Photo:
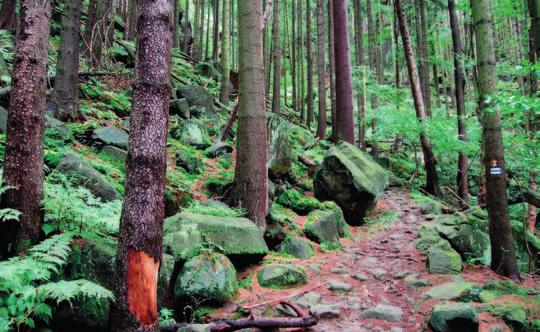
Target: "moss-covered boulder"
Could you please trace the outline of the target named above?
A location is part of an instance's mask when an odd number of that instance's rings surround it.
[[[188,119],[190,118],[190,107],[186,99],[184,98],[180,98],[182,99],[177,99],[170,101],[169,108],[169,114],[172,115],[177,115],[181,117],[181,118]]]
[[[205,151],[206,155],[211,158],[215,158],[229,154],[233,152],[233,147],[230,145],[224,142],[218,142],[216,143],[215,143]]]
[[[210,92],[202,86],[195,84],[191,85],[185,85],[178,88],[177,93],[177,98],[185,98],[190,106],[193,106],[202,109],[205,111],[213,111],[214,103],[214,98]]]
[[[243,263],[248,263],[258,260],[268,252],[268,248],[258,227],[247,218],[231,217],[221,217],[197,214],[186,212],[182,212],[166,219],[164,223],[164,232],[165,236],[163,241],[164,251],[174,256],[177,261],[184,261],[199,254],[204,247],[213,246],[218,248],[234,262]]]
[[[175,283],[174,292],[177,301],[204,301],[210,303],[224,303],[232,297],[238,288],[238,282],[236,278],[236,270],[228,258],[222,254],[214,253],[205,253],[192,258],[185,263]]]
[[[436,305],[433,309],[429,322],[434,332],[477,332],[479,328],[478,318],[474,307],[469,304],[457,303],[459,304],[446,304]]]
[[[484,284],[482,290],[479,295],[480,300],[484,303],[487,303],[497,299],[502,296],[511,294],[516,295],[524,295],[528,292],[526,290],[519,287],[516,283],[511,280],[490,280]]]
[[[293,256],[300,259],[311,259],[314,255],[314,249],[312,244],[307,240],[301,237],[295,236],[288,236],[281,244],[280,251],[281,253]]]
[[[92,138],[95,146],[102,147],[106,145],[110,145],[118,147],[124,150],[128,148],[128,133],[124,130],[120,128],[113,126],[99,128],[94,130],[92,134]]]
[[[183,144],[192,146],[199,149],[203,149],[208,147],[212,144],[208,132],[208,128],[203,124],[195,119],[182,121],[177,127],[173,128],[171,133],[173,137],[179,140]]]
[[[320,168],[316,172],[314,178],[314,185],[315,195],[320,201],[333,200],[342,208],[345,218],[350,225],[361,225],[365,216],[375,205],[377,201],[381,196],[388,183],[388,178],[386,173],[383,168],[379,165],[368,155],[351,144],[344,142],[339,142],[338,144],[330,148],[327,153]]]
[[[424,252],[427,252],[429,248],[445,240],[438,234],[438,232],[434,225],[429,224],[427,225],[422,225],[419,230],[417,237],[416,248]]]
[[[257,276],[259,285],[266,288],[289,288],[303,285],[307,283],[307,277],[303,269],[288,265],[278,264],[265,265],[258,273]]]
[[[268,157],[268,169],[270,174],[275,177],[281,177],[287,175],[291,169],[292,163],[292,152],[293,154],[292,143],[290,137],[290,133],[291,127],[286,121],[272,114],[268,120],[268,146],[269,150]]]
[[[450,245],[447,241],[442,241],[430,247],[428,251],[427,263],[429,272],[433,274],[457,274],[461,272],[462,268],[462,264],[461,257]]]
[[[320,202],[316,198],[307,196],[295,189],[287,189],[281,193],[278,197],[276,201],[283,206],[290,207],[292,210],[300,215],[306,215],[312,211],[320,208]]]
[[[114,161],[120,162],[121,163],[125,163],[127,159],[127,151],[114,146],[112,146],[108,145],[108,146],[103,147],[100,152],[101,154]]]
[[[304,227],[305,235],[319,244],[326,243],[337,245],[339,245],[340,234],[339,230],[340,226],[339,216],[333,211],[329,211],[315,210],[308,215],[308,219]]]
[[[435,299],[440,300],[458,300],[465,297],[470,293],[473,288],[477,287],[477,285],[473,283],[462,281],[455,281],[446,283],[436,286],[430,288],[425,294],[426,297]]]
[[[120,195],[113,186],[109,183],[105,177],[94,168],[92,167],[90,163],[75,153],[69,152],[62,157],[56,168],[56,170],[72,178],[75,182],[91,191],[95,196],[101,198],[102,201],[107,202],[120,199]]]
[[[528,230],[524,230],[523,223],[522,221],[512,220],[511,223],[512,228],[512,232],[516,254],[518,261],[518,265],[521,271],[527,272],[529,268],[529,259],[528,250],[530,251],[532,260],[532,270],[540,268],[540,236],[534,235]]]
[[[195,156],[185,152],[181,150],[177,150],[175,157],[176,165],[182,168],[190,173],[196,173],[200,172],[203,165],[203,163],[201,159]]]
[[[175,260],[173,256],[168,254],[163,254],[159,269],[158,280],[157,297],[158,301],[158,305],[162,304],[165,300],[169,298],[171,287],[170,282],[172,278],[174,270],[175,264]]]

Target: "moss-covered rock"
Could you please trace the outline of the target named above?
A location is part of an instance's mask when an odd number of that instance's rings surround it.
[[[94,168],[92,167],[90,163],[75,153],[69,152],[63,156],[56,168],[56,170],[72,178],[80,185],[88,189],[97,197],[101,198],[102,201],[107,202],[120,199],[120,195],[113,186],[109,183],[105,177]]]
[[[208,128],[197,120],[195,119],[182,121],[178,126],[172,129],[171,134],[174,138],[178,139],[183,144],[192,146],[199,149],[203,149],[208,147],[212,144],[208,132]]]
[[[235,293],[238,288],[238,283],[236,277],[236,270],[230,261],[226,256],[215,253],[206,253],[192,258],[185,263],[175,283],[174,292],[177,301],[183,301],[190,300],[201,301],[203,300],[209,303],[223,303],[230,299]]]
[[[177,93],[178,98],[185,98],[190,106],[196,107],[208,112],[213,111],[214,105],[214,98],[210,92],[202,86],[195,84],[191,85],[185,85],[178,88]]]
[[[174,216],[165,219],[164,226],[164,238],[163,243],[165,252],[174,256],[177,261],[184,261],[199,254],[204,247],[213,246],[233,260],[241,262],[252,262],[258,260],[268,252],[268,248],[260,231],[255,224],[246,218],[232,217],[221,217],[204,215],[186,212],[182,212]]]
[[[280,252],[284,254],[290,255],[302,259],[309,259],[314,256],[314,249],[312,244],[307,240],[301,237],[295,236],[288,236],[281,244]]]
[[[458,300],[467,296],[470,292],[476,285],[473,283],[461,281],[454,281],[456,282],[451,282],[432,287],[424,294],[428,297],[439,300]]]
[[[338,217],[334,211],[329,211],[315,210],[308,215],[308,220],[304,227],[305,234],[311,239],[318,243],[329,243],[339,245],[339,241],[340,237]]]
[[[271,175],[275,177],[281,177],[286,175],[290,172],[292,164],[292,153],[293,155],[292,144],[290,138],[290,127],[286,121],[272,114],[268,120],[268,146],[269,150],[268,157],[268,169]]]
[[[94,130],[92,134],[92,138],[96,146],[101,147],[107,145],[111,145],[125,150],[128,146],[128,133],[124,130],[120,128],[113,126],[109,126],[107,127],[99,128]]]
[[[438,234],[438,232],[434,225],[422,225],[418,233],[417,239],[416,248],[424,252],[427,252],[429,248],[445,240]]]
[[[172,115],[177,115],[185,119],[189,119],[190,117],[190,107],[186,99],[184,98],[180,98],[182,99],[177,99],[170,101],[169,108],[169,114]]]
[[[487,303],[497,299],[502,296],[511,294],[516,295],[523,295],[528,292],[524,289],[520,288],[516,283],[511,280],[490,280],[484,284],[483,288],[479,295],[480,300],[484,303]]]
[[[203,163],[200,158],[197,157],[181,150],[177,150],[176,153],[175,159],[176,163],[177,166],[182,168],[188,172],[191,173],[196,173],[200,171],[202,167]]]
[[[531,253],[532,267],[533,270],[540,267],[540,236],[533,235],[529,230],[524,230],[523,226],[523,222],[514,220],[511,221],[511,222],[514,245],[516,251],[516,255],[518,260],[518,264],[520,271],[527,272],[529,268],[529,259],[528,250]]]
[[[314,184],[315,196],[322,201],[333,200],[342,208],[345,218],[350,225],[361,225],[365,216],[375,205],[377,201],[381,196],[388,183],[388,178],[383,168],[379,165],[368,155],[349,143],[341,142],[329,149],[320,168],[316,172],[314,178]]]
[[[169,298],[171,287],[170,283],[172,278],[175,265],[175,260],[173,256],[168,254],[163,254],[159,269],[157,294],[158,304],[159,305],[164,302],[167,298]]]
[[[448,242],[444,240],[432,246],[428,250],[428,256],[427,263],[429,272],[433,274],[457,274],[461,272],[462,268],[462,263],[460,255],[454,250]]]
[[[101,149],[100,153],[110,159],[121,163],[125,163],[127,159],[127,151],[114,146],[107,145]]]
[[[429,322],[434,332],[477,332],[479,327],[477,314],[473,306],[469,304],[443,304],[434,306]]]
[[[279,195],[277,199],[277,203],[291,208],[292,210],[301,215],[305,215],[314,210],[320,208],[320,202],[315,198],[306,196],[297,190],[295,189],[289,189],[284,191]]]
[[[233,147],[228,144],[224,142],[218,142],[216,143],[215,143],[210,147],[205,152],[208,157],[213,158],[214,158],[226,155],[232,153],[233,149]]]
[[[263,267],[258,273],[258,282],[260,286],[267,288],[287,288],[299,286],[307,283],[307,277],[304,271],[301,269],[293,266],[280,264],[271,264]]]

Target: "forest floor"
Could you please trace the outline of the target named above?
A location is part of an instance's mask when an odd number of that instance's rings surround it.
[[[421,225],[435,222],[428,221],[421,211],[420,205],[410,198],[409,192],[401,188],[389,188],[377,205],[376,213],[391,209],[395,214],[394,220],[375,229],[364,226],[353,229],[351,238],[342,240],[342,250],[323,253],[317,246],[317,254],[311,259],[303,261],[294,260],[294,265],[304,267],[308,275],[308,284],[300,288],[278,290],[261,288],[257,283],[257,278],[253,278],[251,291],[242,288],[236,301],[213,313],[212,319],[231,317],[238,309],[251,310],[256,314],[283,316],[284,312],[276,305],[282,300],[289,300],[304,307],[308,307],[322,315],[317,326],[309,331],[338,331],[342,332],[381,331],[426,331],[430,313],[434,306],[441,301],[426,297],[425,292],[434,286],[454,281],[464,280],[482,285],[489,280],[503,280],[487,267],[466,265],[461,275],[441,275],[429,274],[426,268],[426,256],[415,247],[415,240]],[[401,309],[402,315],[398,322],[390,322],[385,320],[361,318],[362,312],[378,305],[393,306],[385,309],[390,317]],[[484,312],[479,314],[480,331],[490,331],[494,326],[499,326],[501,331],[510,331],[501,319]],[[529,289],[540,288],[540,278],[526,275],[521,286]],[[411,288],[411,280],[424,282],[424,287]],[[242,273],[243,278],[254,271],[257,267]],[[519,297],[511,300],[519,302]],[[477,307],[481,303],[471,303]],[[301,225],[303,220],[297,220]]]

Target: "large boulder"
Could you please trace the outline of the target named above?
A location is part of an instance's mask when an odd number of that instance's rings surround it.
[[[304,230],[305,234],[311,239],[321,244],[325,243],[339,246],[339,241],[340,237],[338,216],[332,211],[315,210],[308,215],[308,220],[305,225]]]
[[[97,197],[101,198],[102,201],[107,202],[120,199],[120,195],[112,185],[107,180],[103,175],[90,165],[90,163],[75,153],[69,152],[62,157],[56,168],[56,170],[74,179],[78,184],[88,189]]]
[[[444,300],[453,301],[458,300],[467,296],[477,285],[473,283],[462,281],[455,281],[446,283],[436,286],[430,288],[424,295],[429,298],[432,298],[438,300]]]
[[[271,264],[263,267],[258,273],[258,282],[260,286],[267,288],[278,288],[276,289],[285,288],[296,287],[307,283],[307,277],[304,271],[300,268],[289,265],[279,264]]]
[[[196,214],[187,212],[182,212],[174,216],[165,219],[164,226],[164,238],[163,243],[165,252],[174,256],[177,261],[184,261],[193,257],[200,253],[203,248],[210,246],[215,246],[224,254],[228,256],[232,261],[241,265],[255,261],[263,257],[268,252],[268,248],[258,227],[247,218],[233,217],[220,217]]]
[[[314,249],[312,244],[307,240],[302,237],[296,236],[288,236],[281,244],[280,253],[290,255],[300,259],[309,259],[314,256]]]
[[[230,145],[224,142],[215,142],[211,147],[206,150],[206,155],[211,158],[215,158],[223,156],[229,154],[233,152],[233,147]]]
[[[433,274],[456,274],[460,273],[462,269],[462,265],[461,256],[452,248],[448,242],[444,240],[430,247],[428,251],[427,263],[429,272]]]
[[[181,150],[177,150],[176,153],[176,164],[177,166],[182,168],[188,172],[191,173],[196,173],[200,172],[203,165],[203,164],[202,160],[197,157],[185,152]]]
[[[99,128],[94,130],[92,134],[92,138],[94,142],[98,147],[102,147],[106,145],[111,145],[126,150],[128,147],[128,133],[124,130],[120,128],[113,126]]]
[[[214,103],[214,98],[210,92],[202,86],[194,84],[195,85],[184,85],[178,88],[177,93],[178,98],[185,98],[190,106],[196,107],[205,111],[213,111]]]
[[[187,120],[180,123],[180,125],[172,130],[172,136],[177,139],[184,144],[187,145],[193,146],[199,149],[203,149],[208,147],[212,144],[208,132],[208,128],[198,121],[194,120]]]
[[[127,151],[114,146],[106,145],[108,146],[103,147],[100,152],[104,155],[108,157],[110,159],[114,161],[122,163],[126,163],[127,159]]]
[[[231,298],[238,288],[235,268],[227,257],[221,254],[215,253],[205,253],[192,258],[185,263],[175,283],[174,292],[177,301],[199,301],[203,300],[212,304],[220,304],[225,302]]]
[[[71,139],[72,135],[71,130],[67,127],[65,123],[55,118],[45,115],[45,132],[46,136],[51,137],[57,140],[63,141],[67,141]]]
[[[169,108],[169,114],[172,115],[177,115],[185,119],[189,119],[190,117],[190,107],[186,99],[184,98],[180,98],[182,99],[177,99],[170,101]]]
[[[471,304],[458,303],[454,304],[443,304],[435,305],[431,314],[430,320],[429,322],[434,332],[477,332],[479,328],[478,318],[474,307]]]
[[[275,177],[281,177],[288,174],[292,165],[292,145],[290,137],[290,125],[285,120],[273,115],[268,119],[268,146],[269,150],[268,157],[268,169],[270,174]]]
[[[314,183],[315,197],[322,201],[333,200],[342,208],[345,218],[350,225],[361,225],[365,216],[375,205],[377,201],[381,196],[388,183],[388,178],[386,173],[383,168],[379,165],[368,155],[351,144],[342,141],[329,149],[320,168],[315,172]]]

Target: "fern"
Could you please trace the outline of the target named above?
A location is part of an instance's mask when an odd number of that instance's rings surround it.
[[[6,261],[0,262],[0,331],[6,331],[24,326],[32,328],[35,326],[35,319],[47,322],[52,316],[52,309],[47,301],[55,301],[59,303],[63,301],[69,301],[81,297],[88,297],[113,299],[112,293],[99,285],[86,280],[60,281],[52,282],[51,279],[61,273],[61,269],[65,265],[71,251],[70,244],[73,238],[72,234],[65,233],[53,236],[36,245],[29,250],[26,256],[12,258]]]

